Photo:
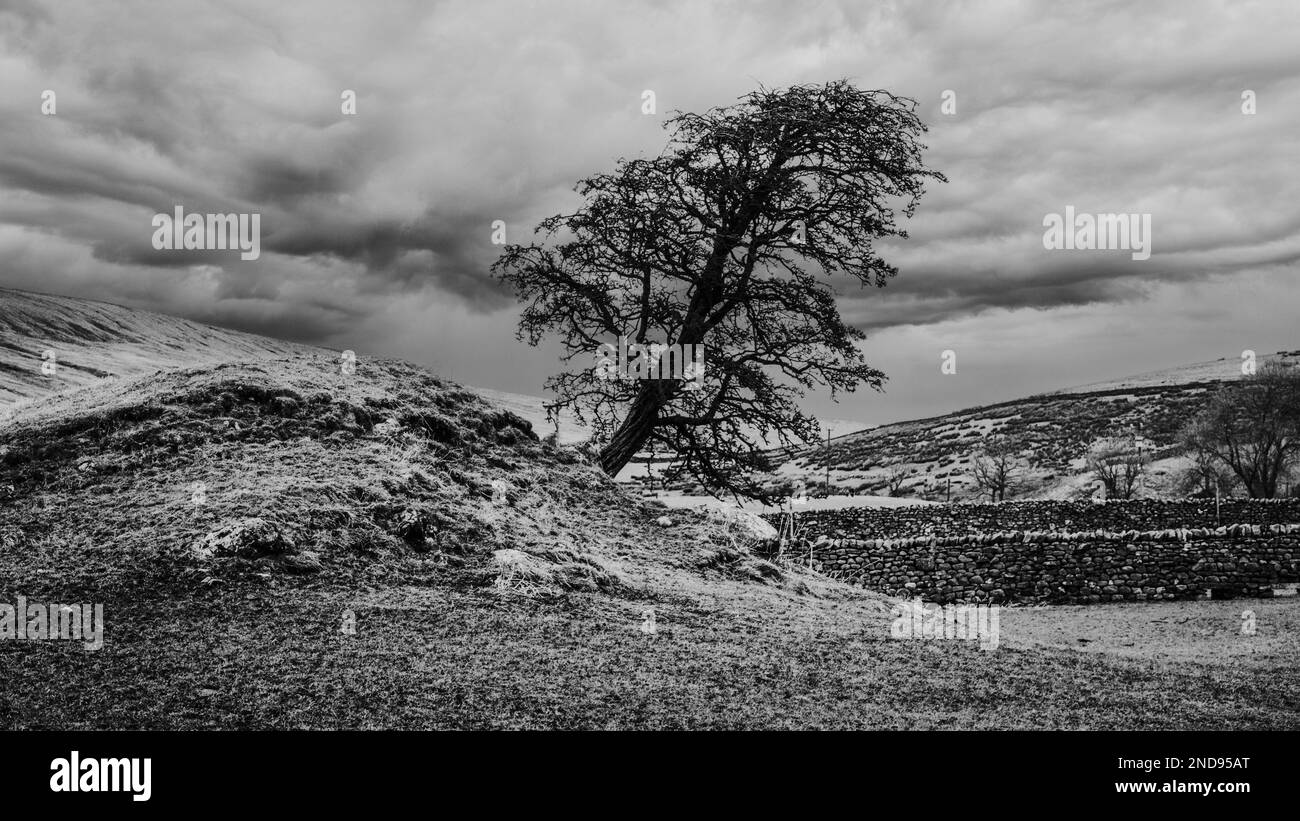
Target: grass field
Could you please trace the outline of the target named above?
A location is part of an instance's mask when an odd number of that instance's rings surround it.
[[[963,641],[903,641],[887,639],[888,614],[876,599],[833,590],[819,598],[754,590],[742,582],[696,583],[695,589],[628,600],[586,593],[545,600],[433,584],[366,590],[310,589],[270,583],[181,600],[170,598],[108,602],[106,645],[93,653],[67,643],[0,643],[0,672],[6,681],[0,723],[7,728],[472,728],[1239,729],[1300,727],[1294,603],[1255,603],[1261,631],[1256,642],[1234,634],[1238,604],[1215,602],[1003,612],[1003,646],[989,653]],[[657,635],[640,632],[645,606],[656,609]],[[356,613],[356,633],[348,636],[339,629],[346,609]],[[1166,618],[1159,630],[1149,630],[1154,617]]]
[[[522,419],[412,365],[362,359],[355,374],[343,374],[330,351],[306,351],[95,381],[22,404],[0,431],[0,602],[100,603],[107,623],[102,649],[88,651],[77,641],[0,640],[0,729],[445,728],[1300,729],[1297,600],[1218,601],[1005,610],[1000,649],[983,652],[973,641],[891,640],[893,599],[754,558],[738,528],[724,517],[641,499],[607,479],[581,451],[543,445]],[[1239,634],[1244,609],[1256,610],[1257,635]],[[642,631],[653,610],[656,632]]]

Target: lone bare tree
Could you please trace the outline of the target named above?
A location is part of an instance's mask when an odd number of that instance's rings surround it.
[[[886,486],[891,497],[896,497],[900,495],[904,485],[910,474],[906,469],[901,466],[893,466],[887,470],[885,476]]]
[[[614,171],[586,178],[574,189],[586,201],[573,213],[549,217],[537,227],[544,243],[508,246],[493,268],[524,301],[518,336],[535,345],[547,332],[559,333],[565,365],[585,365],[550,377],[546,386],[581,423],[591,425],[602,468],[613,476],[648,442],[674,455],[674,472],[691,474],[707,488],[765,498],[752,473],[768,469],[772,437],[784,447],[816,441],[819,424],[795,404],[812,386],[828,386],[832,396],[864,384],[879,390],[886,376],[868,365],[856,344],[865,334],[841,320],[828,279],[834,274],[881,288],[898,270],[876,255],[875,240],[908,235],[895,225],[895,208],[910,218],[929,179],[945,179],[922,164],[919,137],[926,130],[910,100],[839,81],[752,92],[736,104],[699,113],[678,113],[665,123],[672,136],[657,158],[620,160]],[[625,337],[630,345],[703,346],[704,375],[693,384],[659,370],[629,380],[586,366],[601,345]]]
[[[1018,479],[1020,443],[1012,438],[1004,435],[994,435],[989,437],[973,460],[971,475],[977,487],[982,491],[989,493],[991,501],[1003,501],[1008,493],[1014,493],[1019,485]]]
[[[1274,361],[1265,364],[1257,373],[1223,387],[1213,398],[1208,406],[1183,429],[1182,440],[1189,450],[1227,466],[1236,476],[1252,498],[1272,498],[1277,496],[1279,483],[1288,473],[1300,445],[1300,369]]]
[[[1149,458],[1150,448],[1144,453],[1142,443],[1136,436],[1129,434],[1100,437],[1090,445],[1085,457],[1087,468],[1102,482],[1107,498],[1131,499],[1135,494]]]
[[[1194,450],[1190,454],[1190,464],[1179,474],[1177,487],[1178,491],[1189,496],[1211,497],[1229,494],[1238,481],[1235,473],[1209,452]]]

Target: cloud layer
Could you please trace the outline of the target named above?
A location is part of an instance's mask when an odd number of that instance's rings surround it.
[[[523,239],[540,218],[573,205],[572,183],[625,157],[660,150],[664,113],[726,104],[753,88],[843,78],[913,97],[930,128],[928,159],[951,183],[932,186],[904,240],[887,249],[902,273],[884,291],[843,289],[841,311],[872,334],[871,353],[904,394],[860,416],[894,417],[1003,397],[1048,381],[1059,387],[1076,381],[1052,356],[1097,341],[1087,368],[1105,376],[1222,354],[1241,336],[1261,350],[1288,346],[1300,244],[1300,203],[1293,185],[1300,149],[1300,57],[1294,42],[1300,7],[1290,2],[1042,3],[853,3],[625,2],[616,4],[512,2],[122,3],[65,2],[53,6],[9,0],[0,12],[0,284],[118,301],[243,329],[440,364],[464,381],[536,393],[554,352],[516,350],[513,300],[486,272],[495,255],[490,224],[503,219],[512,241]],[[241,262],[237,253],[154,250],[150,218],[180,205],[190,212],[262,213],[262,257]],[[1042,216],[1071,206],[1088,213],[1151,213],[1153,257],[1137,262],[1126,252],[1051,252],[1042,248]],[[962,387],[936,382],[939,350],[964,345],[972,362],[1012,362]],[[1121,315],[1147,328],[1120,345],[1112,325]],[[1263,305],[1236,300],[1243,288],[1267,288]],[[644,89],[657,92],[658,114],[640,113]],[[58,95],[55,116],[40,113],[45,90]],[[356,91],[356,116],[340,111],[344,91]],[[1255,92],[1257,114],[1242,114],[1244,90]]]

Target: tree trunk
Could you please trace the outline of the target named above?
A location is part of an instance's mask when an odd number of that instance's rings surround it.
[[[651,384],[646,384],[637,395],[629,412],[605,448],[601,451],[599,459],[602,470],[611,477],[615,476],[631,459],[649,437],[664,401],[656,387]]]

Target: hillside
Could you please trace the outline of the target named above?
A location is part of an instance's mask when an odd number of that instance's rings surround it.
[[[547,437],[556,433],[555,423],[547,419],[546,405],[548,401],[542,397],[477,387],[471,388],[492,404],[512,412],[529,422],[541,437]],[[585,441],[591,437],[590,429],[577,423],[572,414],[562,410],[558,432],[559,442],[564,445],[574,445]]]
[[[102,378],[138,376],[163,369],[288,356],[307,350],[305,346],[209,326],[174,317],[126,308],[113,304],[0,288],[0,406],[36,399],[70,388],[91,384]],[[45,374],[46,351],[53,351],[55,367]]]
[[[287,352],[99,380],[25,401],[0,427],[0,601],[102,604],[106,628],[98,650],[74,641],[0,640],[0,727],[7,729],[662,728],[1295,728],[1299,698],[1284,641],[1298,628],[1295,608],[1261,602],[1259,654],[1224,653],[1238,624],[1231,612],[1198,613],[1185,657],[1171,659],[1174,638],[1160,644],[1163,659],[1136,653],[1126,634],[1148,623],[1188,622],[1177,610],[1157,609],[1137,617],[1095,609],[1085,619],[1020,608],[1003,614],[1001,649],[991,654],[968,642],[896,641],[889,634],[896,599],[830,580],[791,561],[779,566],[757,558],[754,526],[736,515],[675,510],[636,499],[601,473],[579,450],[545,446],[524,419],[411,364],[361,358],[354,374],[342,374],[335,353],[295,347]],[[67,323],[90,328],[74,301],[61,309]],[[167,341],[142,337],[133,344],[164,350]]]
[[[1091,383],[1054,392],[1073,394],[1092,393],[1137,388],[1168,387],[1219,382],[1241,378],[1241,359],[1237,357],[1220,357],[1219,359],[1166,368],[1105,382]],[[1257,364],[1261,366],[1266,362],[1275,359],[1294,360],[1300,357],[1300,350],[1279,352],[1257,358]]]
[[[217,327],[104,302],[49,295],[0,287],[0,415],[22,404],[101,380],[146,375],[163,370],[326,353],[323,349]],[[522,416],[543,436],[554,430],[546,421],[543,398],[469,387],[497,406]],[[566,417],[561,424],[561,442],[580,442],[589,435]],[[47,351],[54,351],[56,368],[43,370]]]
[[[937,417],[887,425],[833,439],[828,450],[824,445],[789,454],[777,473],[781,479],[804,479],[811,490],[822,493],[829,454],[831,493],[888,494],[891,473],[905,473],[899,495],[939,501],[974,499],[979,493],[970,475],[972,462],[981,442],[991,434],[1008,434],[1025,443],[1028,468],[1021,474],[1025,486],[1018,495],[1024,498],[1075,498],[1092,494],[1094,483],[1082,474],[1084,452],[1094,438],[1131,429],[1154,445],[1156,458],[1149,467],[1143,491],[1152,495],[1175,494],[1183,461],[1175,448],[1178,431],[1224,382],[1240,378],[1240,360],[1227,358],[1099,384],[959,411]],[[1259,365],[1274,360],[1300,363],[1300,350],[1259,357]]]

